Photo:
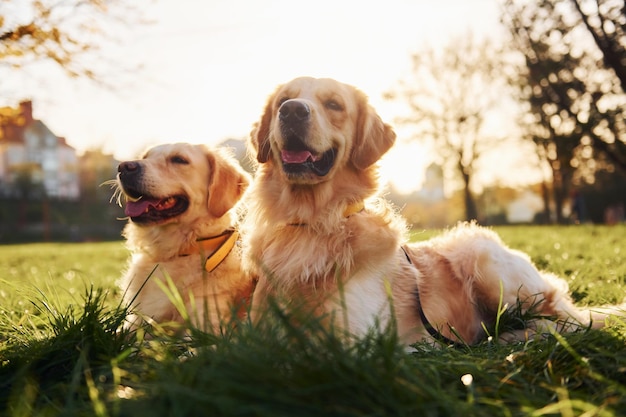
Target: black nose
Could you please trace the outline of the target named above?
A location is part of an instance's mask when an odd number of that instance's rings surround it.
[[[141,173],[141,165],[136,161],[126,161],[118,164],[118,172],[121,179],[129,179],[135,177]]]
[[[289,124],[295,124],[307,121],[309,120],[311,114],[309,106],[305,103],[299,100],[291,99],[286,101],[280,106],[279,111],[279,117],[282,122]]]
[[[119,173],[123,173],[137,171],[139,170],[139,164],[135,161],[127,161],[120,163],[118,166],[118,171]]]

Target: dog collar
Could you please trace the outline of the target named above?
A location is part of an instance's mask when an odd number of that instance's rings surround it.
[[[362,201],[357,201],[359,202],[352,203],[347,206],[343,214],[345,218],[347,218],[354,214],[358,213],[364,210],[364,202]]]
[[[426,316],[421,303],[419,291],[419,287],[416,285],[415,293],[415,297],[417,302],[418,310],[419,315],[421,320],[424,327],[431,337],[436,340],[443,344],[450,346],[460,346],[459,342],[454,341],[440,333],[429,321]],[[404,254],[409,264],[415,267],[404,246],[400,247]]]
[[[354,203],[349,204],[345,209],[343,213],[343,218],[347,218],[364,210],[365,206],[363,201],[359,201]],[[306,226],[307,223],[296,221],[288,223],[289,226]]]
[[[234,229],[229,229],[218,235],[206,238],[200,238],[196,240],[198,247],[193,253],[200,253],[207,256],[203,266],[207,272],[211,272],[219,266],[232,250],[239,238],[239,232]],[[190,255],[192,253],[186,253],[182,256]]]

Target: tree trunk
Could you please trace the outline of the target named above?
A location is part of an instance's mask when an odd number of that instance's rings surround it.
[[[464,192],[465,216],[467,221],[473,220],[477,220],[477,216],[478,218],[476,203],[471,193],[469,185],[470,183],[470,175],[465,172],[462,173],[464,183],[464,187],[463,192]]]
[[[563,214],[564,199],[563,194],[563,190],[559,187],[553,187],[553,196],[555,204],[556,224],[564,224],[565,220]]]
[[[553,188],[552,192],[555,206],[556,224],[563,224],[567,223],[566,219],[563,214],[564,203],[568,197],[569,186],[571,182],[571,174],[562,169],[553,169]]]
[[[543,211],[543,216],[542,223],[547,224],[552,224],[552,214],[550,208],[550,202],[549,189],[547,181],[543,180],[541,184],[541,191],[544,208]]]

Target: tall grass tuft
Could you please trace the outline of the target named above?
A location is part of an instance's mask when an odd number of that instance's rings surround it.
[[[204,346],[194,342],[194,336],[187,340],[189,350],[182,352],[182,344],[153,343],[141,352],[145,359],[152,358],[150,372],[138,368],[136,382],[129,385],[137,395],[121,405],[122,415],[140,415],[149,409],[157,415],[266,416],[490,416],[570,414],[611,415],[626,410],[625,384],[626,354],[623,322],[611,331],[583,330],[565,336],[548,334],[527,343],[499,344],[493,340],[476,346],[442,347],[423,342],[415,344],[410,352],[399,345],[393,331],[374,332],[345,344],[345,335],[325,329],[322,320],[306,319],[274,306],[274,317],[256,325],[243,323]]]
[[[203,415],[222,416],[243,415],[266,416],[357,416],[373,415],[388,416],[419,415],[426,410],[442,414],[448,414],[459,408],[459,404],[438,386],[432,384],[434,367],[414,367],[413,357],[400,346],[394,331],[373,331],[364,337],[346,342],[346,335],[326,328],[321,319],[305,318],[298,312],[287,312],[274,304],[272,317],[268,317],[259,325],[243,322],[210,346],[198,348],[175,361],[157,361],[153,372],[132,389],[143,394],[124,404],[123,409],[129,415],[135,415],[151,407],[167,415]],[[164,357],[158,348],[152,355]]]
[[[184,334],[146,327],[131,333],[123,329],[126,309],[108,307],[102,292],[90,288],[81,307],[71,306],[63,313],[51,308],[43,301],[36,303],[51,315],[43,338],[31,338],[24,332],[17,332],[0,351],[0,410],[10,416],[199,416],[458,416],[622,415],[626,410],[626,323],[618,320],[613,328],[602,330],[581,330],[567,335],[549,334],[525,343],[502,344],[493,339],[476,346],[461,345],[448,347],[421,342],[414,345],[410,351],[399,345],[394,331],[373,331],[363,337],[346,341],[346,335],[325,327],[323,318],[307,317],[296,311],[287,311],[274,304],[271,315],[258,324],[242,321],[213,334],[189,327]]]
[[[0,353],[2,360],[0,370],[0,401],[12,415],[31,415],[31,410],[38,410],[44,414],[56,415],[61,411],[65,414],[84,407],[87,379],[102,381],[110,380],[113,375],[112,363],[118,362],[134,350],[134,336],[124,329],[122,325],[128,312],[122,306],[113,310],[105,306],[105,292],[89,288],[86,292],[83,306],[70,305],[64,311],[43,296],[34,305],[48,321],[40,331],[43,337],[35,338],[23,329],[16,329]]]

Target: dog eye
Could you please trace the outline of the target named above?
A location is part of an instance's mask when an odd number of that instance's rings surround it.
[[[279,107],[285,102],[289,100],[289,97],[282,97],[278,102],[278,107]]]
[[[325,107],[331,110],[337,111],[341,111],[343,110],[343,106],[336,101],[331,99],[332,100],[328,100],[324,103]]]
[[[189,164],[189,161],[183,157],[178,155],[177,155],[170,157],[170,162],[174,164],[181,164],[185,165]]]

